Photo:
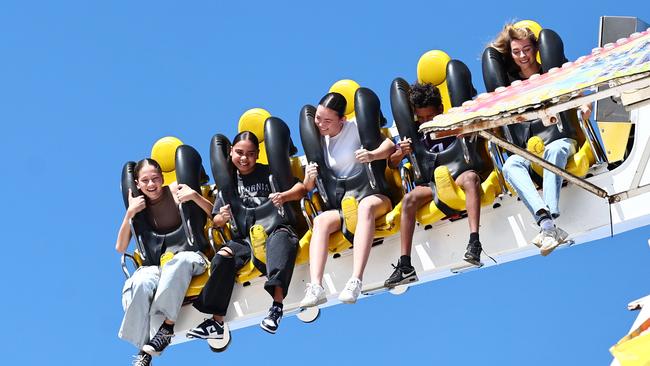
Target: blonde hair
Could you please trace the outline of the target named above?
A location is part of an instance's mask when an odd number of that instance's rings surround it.
[[[489,45],[494,48],[509,59],[511,59],[511,40],[522,40],[529,39],[534,47],[537,48],[538,46],[537,38],[533,32],[528,28],[517,28],[511,23],[505,25],[501,32],[497,36],[495,40]]]

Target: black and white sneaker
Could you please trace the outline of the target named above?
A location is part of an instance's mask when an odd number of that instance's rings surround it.
[[[208,318],[196,327],[189,330],[186,334],[187,338],[212,339],[223,339],[224,335],[224,324],[220,324],[212,318]]]
[[[273,305],[269,310],[268,316],[264,318],[260,324],[261,328],[271,334],[275,334],[278,328],[283,315],[283,310],[278,306]]]
[[[415,270],[413,266],[405,266],[398,263],[398,266],[393,265],[394,271],[390,276],[384,283],[384,286],[391,288],[396,286],[410,283],[418,281],[418,278]]]
[[[133,366],[148,366],[151,364],[152,356],[144,352],[140,352],[138,355],[134,356]]]
[[[173,332],[165,328],[161,327],[152,339],[146,344],[142,347],[142,351],[143,351],[152,356],[156,356],[160,355],[167,346],[171,343],[171,339],[174,335]]]
[[[481,259],[482,247],[480,241],[476,240],[468,243],[466,252],[464,255],[464,260],[473,265],[478,266],[482,266]]]

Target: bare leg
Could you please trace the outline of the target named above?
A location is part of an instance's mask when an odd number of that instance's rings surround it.
[[[310,271],[311,283],[321,285],[325,265],[327,258],[327,249],[330,235],[341,228],[339,212],[334,210],[330,210],[320,214],[315,218],[314,222],[312,235],[310,243]]]
[[[456,184],[462,188],[466,195],[466,208],[468,217],[470,232],[475,233],[479,231],[480,217],[480,206],[481,194],[480,183],[481,185],[480,177],[473,171],[466,171],[456,178]]]
[[[380,195],[372,195],[361,200],[358,207],[358,213],[357,224],[354,237],[353,259],[354,263],[353,268],[353,276],[361,280],[367,263],[374,235],[375,227],[375,218],[385,214],[390,210],[392,206],[390,201],[386,196]]]
[[[278,286],[276,286],[274,292],[273,298],[275,302],[282,303],[284,298],[282,287]]]
[[[415,216],[418,209],[429,202],[433,199],[433,193],[430,187],[424,186],[416,186],[415,189],[405,195],[402,201],[402,206],[400,224],[401,255],[410,257],[412,248],[412,240],[415,227]]]

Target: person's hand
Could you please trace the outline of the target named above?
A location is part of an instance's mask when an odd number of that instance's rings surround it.
[[[220,207],[219,213],[224,221],[227,222],[231,220],[232,218],[232,213],[230,209],[230,204]]]
[[[286,198],[284,192],[281,192],[277,193],[270,193],[269,198],[273,203],[276,207],[280,208],[286,202]]]
[[[184,184],[178,184],[176,194],[178,201],[182,203],[185,202],[193,200],[196,193],[192,188]]]
[[[411,144],[412,144],[412,140],[409,138],[401,140],[400,140],[397,145],[399,150],[401,150],[401,155],[402,157],[409,154],[413,152]]]
[[[306,166],[305,173],[306,178],[311,181],[311,180],[315,180],[318,176],[318,167],[317,163],[313,162],[311,162]]]
[[[140,212],[146,208],[146,204],[144,196],[142,195],[134,197],[130,188],[129,187],[128,194],[128,205],[127,214],[129,218],[133,218],[138,212]]]
[[[582,115],[583,120],[587,120],[590,118],[592,110],[591,108],[591,104],[584,104],[579,107],[580,112]]]
[[[355,151],[355,157],[359,163],[369,163],[373,161],[374,159],[375,161],[374,156],[371,151],[369,151],[364,148],[361,148]]]

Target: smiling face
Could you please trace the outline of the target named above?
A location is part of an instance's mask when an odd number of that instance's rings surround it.
[[[522,76],[529,77],[533,74],[539,72],[540,66],[536,59],[536,55],[537,49],[530,39],[520,39],[522,40],[514,39],[510,42],[511,51],[511,55],[516,65],[520,68]]]
[[[246,175],[250,173],[254,170],[256,162],[258,158],[259,154],[259,150],[252,141],[248,140],[239,140],[236,144],[232,146],[230,155],[232,163],[236,167],[240,174]]]
[[[144,164],[138,173],[138,177],[136,180],[136,184],[138,188],[149,200],[155,200],[161,197],[162,193],[163,182],[163,177],[160,171],[155,167],[149,164]]]
[[[314,121],[319,130],[320,134],[324,136],[335,136],[342,130],[343,124],[345,120],[345,116],[339,117],[336,111],[332,109],[325,107],[321,105],[318,105]]]

